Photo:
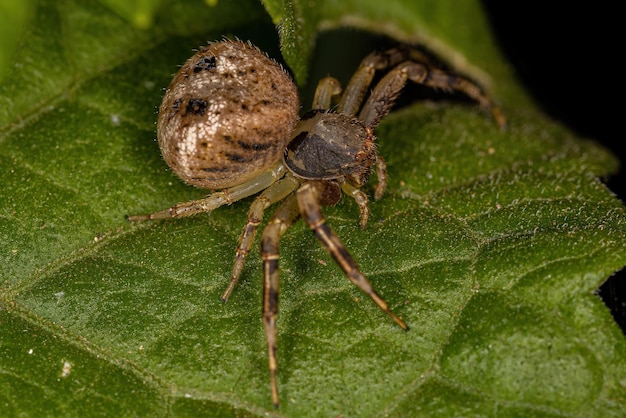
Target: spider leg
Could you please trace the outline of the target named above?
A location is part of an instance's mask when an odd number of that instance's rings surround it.
[[[391,109],[398,95],[408,80],[430,87],[450,91],[459,91],[476,101],[483,107],[490,110],[497,124],[503,129],[506,125],[506,119],[497,106],[481,90],[477,85],[465,78],[447,73],[437,69],[433,69],[423,64],[411,61],[407,61],[398,65],[382,78],[372,92],[362,109],[359,116],[366,126],[376,127],[380,121]]]
[[[286,173],[286,167],[280,162],[271,167],[270,169],[251,180],[240,185],[236,186],[211,194],[205,198],[190,201],[177,204],[167,209],[154,213],[143,215],[135,215],[127,216],[127,219],[132,222],[138,221],[151,220],[170,218],[178,218],[192,216],[199,213],[208,212],[227,204],[231,204],[239,200],[257,193],[273,184]]]
[[[365,227],[368,221],[370,215],[369,202],[366,194],[359,189],[359,184],[354,185],[348,181],[348,182],[343,183],[341,187],[344,193],[354,199],[358,206],[360,211],[360,223],[361,229]],[[374,196],[375,200],[381,199],[387,186],[387,177],[386,164],[383,158],[377,155],[375,163],[376,165],[376,171],[378,182],[376,186]]]
[[[340,94],[342,90],[341,86],[338,80],[332,77],[325,77],[319,81],[315,91],[314,97],[312,105],[312,109],[329,109],[331,106],[332,98]]]
[[[331,255],[344,272],[348,279],[358,287],[365,293],[377,304],[380,309],[386,313],[404,330],[408,330],[407,324],[399,317],[390,310],[388,305],[385,301],[375,290],[368,280],[360,271],[357,265],[339,238],[327,225],[320,208],[317,198],[315,189],[312,183],[308,182],[302,185],[298,190],[296,194],[300,212],[303,218],[315,234],[324,247]]]
[[[453,75],[437,69],[432,69],[428,66],[429,60],[427,56],[414,48],[398,47],[385,51],[373,52],[364,58],[349,82],[339,102],[338,111],[349,116],[356,115],[377,71],[395,67],[391,72],[384,77],[371,94],[360,115],[359,119],[366,121],[367,126],[377,127],[379,120],[388,113],[394,103],[395,99],[408,79],[424,85],[449,91],[454,90],[462,92],[479,103],[491,112],[498,125],[503,129],[506,125],[506,119],[500,110],[480,89],[477,85],[465,78]]]
[[[380,200],[382,197],[387,186],[387,178],[386,162],[381,156],[377,155],[376,158],[376,170],[378,183],[377,183],[374,196],[375,200]]]
[[[394,66],[407,59],[411,54],[409,48],[394,48],[386,51],[377,51],[370,54],[363,59],[359,67],[350,80],[339,102],[338,111],[349,116],[355,116],[359,108],[377,70],[382,70]],[[415,59],[422,60],[421,57],[414,57]]]
[[[357,204],[359,208],[360,214],[360,223],[361,229],[365,227],[368,221],[370,215],[369,202],[366,194],[356,187],[351,184],[346,182],[342,184],[341,188],[345,194],[353,198]]]
[[[253,201],[248,212],[247,221],[240,236],[238,246],[232,271],[230,283],[220,299],[224,302],[227,301],[236,285],[242,270],[246,256],[248,255],[253,244],[258,227],[261,222],[266,208],[275,203],[283,199],[296,189],[301,182],[292,175],[287,175],[283,179],[279,180],[271,185],[266,189]]]
[[[268,352],[268,358],[272,399],[274,406],[278,409],[279,403],[277,376],[277,339],[276,320],[278,312],[279,274],[278,264],[279,258],[279,242],[281,237],[286,231],[300,216],[296,198],[292,194],[279,207],[266,226],[262,234],[261,255],[263,260],[264,278],[263,307],[263,321],[266,337]]]

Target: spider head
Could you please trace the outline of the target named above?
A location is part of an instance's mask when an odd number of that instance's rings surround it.
[[[329,112],[322,110],[313,110],[304,115],[295,128],[293,138],[287,146],[283,156],[284,163],[291,172],[297,177],[309,180],[327,180],[347,178],[356,185],[361,186],[367,182],[372,166],[376,160],[375,136],[372,129],[366,126],[357,119],[342,114]]]

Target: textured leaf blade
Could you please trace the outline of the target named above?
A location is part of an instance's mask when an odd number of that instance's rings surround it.
[[[303,225],[295,226],[283,240],[279,355],[282,414],[300,416],[306,414],[359,416],[376,414],[449,416],[474,415],[624,415],[624,339],[593,291],[611,273],[626,264],[624,208],[595,178],[615,171],[616,160],[595,144],[575,138],[531,109],[490,48],[462,50],[476,68],[487,68],[497,79],[511,128],[500,133],[490,119],[472,106],[446,103],[420,104],[396,112],[379,128],[380,152],[388,161],[390,185],[386,198],[372,204],[372,220],[365,231],[358,227],[356,207],[348,200],[326,210],[328,219],[380,293],[411,326],[410,332],[401,331],[346,280]],[[2,237],[0,348],[0,401],[11,414],[41,415],[42,410],[65,415],[263,415],[270,411],[265,345],[260,318],[260,262],[253,252],[234,296],[225,306],[217,299],[227,284],[233,252],[250,200],[193,219],[129,225],[123,215],[156,210],[203,194],[186,187],[167,172],[154,142],[154,109],[169,78],[193,47],[232,31],[240,36],[274,32],[258,7],[249,15],[219,2],[217,8],[184,10],[172,5],[170,23],[143,33],[95,3],[42,4],[37,12],[32,47],[24,47],[19,59],[37,56],[42,47],[50,50],[43,63],[51,69],[36,96],[32,70],[14,74],[1,88],[4,114],[0,130]],[[440,7],[414,21],[394,26],[403,39],[413,39],[422,22],[441,29],[451,27]],[[342,21],[376,7],[369,3],[364,6],[321,7],[316,13]],[[324,21],[303,11],[314,32]],[[99,35],[117,32],[113,42],[99,46]],[[459,44],[457,32],[443,36],[449,46]],[[97,28],[91,37],[84,34],[87,27]],[[265,34],[254,43],[271,43]],[[486,39],[484,27],[472,30]],[[63,23],[64,38],[55,34]]]

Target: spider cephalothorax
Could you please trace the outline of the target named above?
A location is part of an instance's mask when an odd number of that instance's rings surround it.
[[[431,68],[420,61],[411,49],[399,48],[370,54],[363,60],[342,94],[340,83],[332,77],[321,79],[316,90],[311,111],[298,120],[299,103],[296,86],[282,67],[249,43],[227,40],[213,43],[200,50],[186,62],[175,76],[167,90],[160,108],[157,128],[159,144],[165,161],[183,181],[201,188],[224,189],[201,199],[178,204],[166,210],[147,215],[129,216],[130,221],[184,217],[212,210],[258,193],[249,210],[246,223],[240,236],[230,282],[222,296],[223,302],[229,298],[241,274],[245,257],[249,253],[266,207],[282,201],[263,231],[261,241],[264,277],[263,320],[267,342],[272,398],[275,407],[279,404],[277,377],[276,330],[279,272],[279,239],[300,217],[306,222],[349,279],[364,292],[403,329],[409,329],[403,319],[394,314],[365,277],[338,237],[325,222],[320,206],[335,205],[344,193],[354,199],[360,209],[360,224],[364,228],[369,218],[368,197],[360,189],[375,170],[378,182],[374,195],[376,200],[382,198],[386,185],[385,161],[376,153],[374,129],[392,107],[397,96],[408,80],[431,87],[462,92],[490,111],[501,127],[506,122],[499,110],[476,85],[464,78]],[[376,71],[388,69],[388,73],[376,84],[367,100],[363,102]]]

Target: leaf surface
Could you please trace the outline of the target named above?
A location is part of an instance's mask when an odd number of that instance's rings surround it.
[[[489,36],[484,16],[476,2],[402,1],[297,2],[215,2],[211,5],[150,2],[123,10],[115,1],[38,2],[13,64],[0,85],[0,406],[6,416],[211,416],[308,415],[331,416],[624,416],[626,412],[626,340],[594,291],[611,274],[626,264],[626,219],[623,206],[598,179],[614,173],[618,163],[606,150],[542,116],[516,83]],[[318,31],[346,24],[426,45],[450,66],[485,84],[501,104],[509,120],[509,130],[499,131],[491,119],[470,103],[414,102],[388,116],[377,131],[380,153],[388,163],[389,185],[385,198],[371,204],[372,216],[366,230],[358,228],[358,210],[349,198],[325,212],[329,221],[378,291],[412,328],[402,332],[343,276],[301,222],[286,234],[281,245],[281,300],[279,321],[280,411],[271,409],[264,335],[261,322],[261,262],[255,250],[249,257],[241,281],[227,305],[218,301],[229,279],[236,244],[251,199],[186,220],[127,224],[124,215],[156,211],[205,194],[182,184],[166,169],[155,142],[155,110],[172,74],[197,45],[228,35],[250,40],[280,59],[274,23],[278,24],[283,56],[303,90],[312,64],[324,74],[343,60],[322,60],[313,48]]]

